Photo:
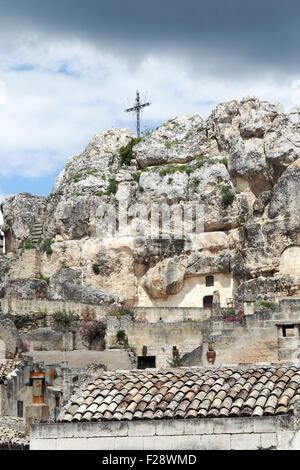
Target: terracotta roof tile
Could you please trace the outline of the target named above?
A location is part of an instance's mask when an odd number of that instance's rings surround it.
[[[221,368],[210,367],[206,368],[155,370],[120,372],[104,372],[102,376],[91,380],[87,386],[83,386],[70,400],[60,413],[59,421],[67,421],[128,420],[186,418],[252,416],[275,415],[293,412],[294,400],[300,400],[300,365],[283,364],[261,365],[228,366]]]
[[[29,439],[26,433],[25,426],[25,422],[19,418],[2,416],[0,419],[0,451],[3,447],[11,449],[21,449],[28,448],[29,444]]]

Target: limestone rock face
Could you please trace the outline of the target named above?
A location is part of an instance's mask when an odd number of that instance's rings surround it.
[[[240,301],[249,301],[265,300],[274,301],[275,297],[278,292],[287,296],[294,295],[297,289],[294,278],[291,276],[285,275],[287,276],[277,276],[273,278],[268,278],[260,277],[241,283],[236,292],[236,299]]]
[[[29,299],[47,299],[49,296],[48,286],[46,282],[42,280],[28,279],[18,279],[20,280],[7,281],[3,282],[0,286],[0,298],[9,297],[22,300]]]
[[[174,294],[178,293],[181,289],[183,285],[185,270],[185,266],[180,264],[180,258],[175,258],[173,259],[164,261],[157,263],[154,267],[149,269],[146,274],[142,282],[145,289],[153,299],[164,298],[168,295]]]
[[[81,276],[82,274],[80,269],[62,269],[51,277],[50,288],[50,296],[51,300],[60,300],[94,304],[112,304],[117,303],[117,296],[107,292],[104,290],[88,285],[83,286],[81,282]]]
[[[41,226],[41,240],[51,242],[51,250],[41,250],[41,277],[50,278],[49,286],[41,280],[26,284],[28,295],[44,295],[49,298],[101,303],[127,302],[140,305],[167,305],[173,298],[173,305],[189,306],[191,294],[197,305],[201,304],[203,295],[212,296],[215,289],[220,291],[223,301],[235,295],[237,299],[263,299],[300,293],[300,266],[296,263],[289,277],[290,253],[298,252],[291,248],[300,246],[300,107],[286,113],[280,105],[259,100],[256,96],[219,104],[205,122],[198,113],[182,115],[168,121],[138,141],[133,141],[133,134],[125,129],[111,129],[105,133],[96,134],[83,152],[69,159],[64,170],[57,176],[51,196],[43,197],[22,193],[4,200],[2,204],[5,237],[12,256],[1,259],[0,267],[3,275],[14,262],[38,222]],[[205,234],[201,244],[194,244],[195,234],[177,236],[178,223],[153,226],[152,216],[171,214],[176,210],[183,215],[186,205],[203,207],[202,223]],[[26,296],[23,285],[6,281],[1,288],[2,295]],[[210,288],[206,284],[208,275],[215,276],[216,285]],[[128,158],[124,161],[124,150]]]
[[[63,332],[51,329],[50,327],[40,328],[34,329],[28,332],[23,335],[23,340],[27,343],[31,344],[36,347],[42,345],[44,350],[61,350],[63,347],[63,336],[64,336]]]
[[[169,163],[182,163],[190,161],[200,156],[208,155],[212,156],[218,154],[217,146],[215,141],[211,142],[207,137],[205,124],[202,118],[198,113],[192,114],[184,114],[168,121],[135,146],[134,151],[134,156],[141,168]]]
[[[45,197],[37,196],[33,196],[28,193],[21,193],[14,196],[12,196],[4,200],[1,205],[1,211],[4,216],[2,229],[6,234],[6,247],[12,250],[18,249],[23,241],[29,238],[35,222],[43,217],[47,200]]]
[[[276,179],[288,165],[299,158],[299,123],[292,122],[289,115],[284,113],[280,105],[261,101],[254,97],[239,101],[233,101],[221,104],[215,108],[208,120],[209,133],[217,140],[220,152],[228,155],[228,166],[231,177],[241,177],[248,180],[252,190],[255,194],[259,194],[263,191],[270,189]]]
[[[5,355],[6,359],[12,359],[18,356],[18,354],[22,352],[23,343],[17,330],[13,322],[7,318],[3,315],[0,315],[0,340],[4,341],[5,347]]]
[[[87,192],[90,194],[107,190],[110,175],[115,172],[118,167],[117,153],[120,149],[128,144],[134,135],[127,129],[111,129],[103,134],[96,134],[89,143],[84,152],[68,159],[66,166],[58,176],[53,187],[53,193],[76,194]]]

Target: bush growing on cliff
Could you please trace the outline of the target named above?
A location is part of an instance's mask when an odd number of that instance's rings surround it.
[[[122,166],[124,165],[129,166],[133,155],[132,156],[133,147],[143,139],[140,137],[138,138],[134,138],[124,147],[123,147],[119,150],[120,162]]]
[[[109,183],[108,188],[106,193],[107,195],[116,194],[118,187],[117,183],[114,177],[110,178],[109,179]]]
[[[45,239],[47,240],[44,240],[41,246],[42,251],[48,254],[52,254],[53,252],[51,245],[55,242],[54,241],[49,239]]]
[[[92,267],[93,270],[96,275],[98,275],[100,272],[100,268],[98,264],[93,264]]]
[[[234,200],[235,196],[234,192],[232,192],[232,189],[230,185],[220,185],[220,188],[223,194],[222,199],[223,204],[225,208],[226,208],[232,204]]]

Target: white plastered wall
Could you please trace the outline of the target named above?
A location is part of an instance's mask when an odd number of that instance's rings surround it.
[[[233,279],[231,273],[219,273],[213,274],[214,278],[214,286],[206,287],[206,275],[193,276],[185,278],[183,287],[179,293],[167,297],[163,299],[152,299],[141,285],[138,289],[139,302],[137,306],[144,307],[154,306],[161,307],[167,306],[172,307],[203,307],[203,298],[206,296],[212,296],[215,291],[219,291],[221,307],[227,306],[226,299],[233,297]]]

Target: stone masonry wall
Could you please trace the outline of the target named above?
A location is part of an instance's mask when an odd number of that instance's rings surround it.
[[[30,441],[30,450],[135,450],[150,450],[241,450],[276,449],[280,450],[295,449],[300,449],[300,432],[294,416],[276,416],[278,417],[197,419],[191,420],[164,420],[146,421],[81,423],[39,424],[31,426]]]

